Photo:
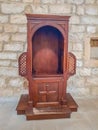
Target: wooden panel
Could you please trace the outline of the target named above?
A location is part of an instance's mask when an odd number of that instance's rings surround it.
[[[59,97],[58,92],[58,83],[51,83],[45,82],[47,83],[39,83],[38,86],[38,95],[39,99],[38,97],[38,102],[53,102],[58,101],[58,95]]]
[[[69,118],[71,113],[71,112],[76,111],[77,111],[78,107],[78,106],[70,94],[66,94],[67,100],[67,106],[59,106],[51,107],[51,103],[50,106],[50,107],[45,108],[47,107],[37,108],[33,108],[28,105],[28,98],[29,96],[25,94],[26,95],[22,95],[18,104],[17,109],[16,107],[17,113],[18,114],[26,114],[26,118],[27,120],[31,120],[46,119],[50,119],[65,118]]]
[[[46,93],[46,88],[44,84],[45,83],[41,83],[37,84],[38,86],[37,85],[38,89],[38,102],[46,102],[47,101],[46,98],[47,94],[46,96],[47,91]]]
[[[47,101],[49,102],[53,102],[58,101],[58,95],[59,97],[58,92],[58,83],[49,83],[51,84],[46,84],[47,90]]]

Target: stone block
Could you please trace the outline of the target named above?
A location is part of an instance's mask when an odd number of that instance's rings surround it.
[[[76,12],[76,5],[72,5],[72,13],[75,14]]]
[[[0,26],[0,32],[4,31],[3,30],[3,26],[1,24]]]
[[[18,3],[13,4],[15,3],[2,3],[1,6],[1,12],[5,14],[11,14],[22,13],[24,10],[24,4]]]
[[[71,25],[70,30],[71,32],[80,33],[78,32],[82,33],[80,32],[85,32],[85,26],[81,25]]]
[[[56,2],[56,0],[41,0],[41,3],[46,4],[55,4]]]
[[[13,52],[23,51],[23,45],[21,44],[5,44],[4,46],[4,50],[7,51],[15,51]]]
[[[36,5],[32,5],[32,7],[33,13],[40,14],[47,14],[48,12],[48,6],[46,5],[40,5],[42,6]]]
[[[87,32],[90,33],[95,33],[96,31],[96,26],[87,26]]]
[[[4,26],[4,31],[9,33],[11,32],[15,33],[16,31],[17,33],[18,27],[17,25],[7,24],[5,25]]]
[[[24,4],[25,2],[30,3],[28,2],[33,3],[34,0],[23,0]]]
[[[72,94],[72,96],[78,97],[82,97],[86,96],[87,98],[87,94],[88,96],[90,92],[89,88],[81,87],[77,87],[73,86],[75,87],[71,86],[69,87],[68,88],[68,92]]]
[[[18,67],[18,62],[16,61],[11,61],[11,65],[9,66],[14,67]],[[18,59],[17,58],[17,60],[18,60]]]
[[[75,86],[74,90],[75,89],[77,88],[75,87],[80,88],[81,88],[85,86],[85,78],[77,76],[75,76],[68,79],[68,86],[72,87],[70,86]],[[79,82],[76,82],[77,81]]]
[[[18,72],[17,68],[7,67],[0,67],[0,76],[4,76],[13,77],[17,77],[18,76]]]
[[[69,32],[69,41],[73,43],[78,43],[83,44],[84,43],[83,39],[84,41],[85,33],[75,33]],[[69,29],[69,31],[70,31],[70,30]]]
[[[83,58],[83,52],[73,51],[75,52],[72,52],[76,57],[78,60]]]
[[[16,60],[17,58],[17,53],[9,52],[11,53],[7,52],[1,52],[0,55],[0,59],[12,60]]]
[[[89,68],[84,68],[80,70],[80,76],[90,76],[91,74],[91,69]]]
[[[98,23],[98,17],[94,16],[82,16],[81,19],[81,23],[84,24],[88,24],[93,25],[93,24],[97,25]]]
[[[68,3],[73,4],[77,4],[78,5],[83,4],[84,0],[68,0]]]
[[[16,41],[19,42],[17,41],[22,42],[26,42],[27,41],[26,38],[27,40],[27,35],[25,34],[18,33],[16,34],[12,34],[11,40],[14,41]]]
[[[4,44],[0,43],[0,51],[2,51],[3,45]]]
[[[73,48],[72,48],[75,52],[75,50],[78,51],[83,51],[83,45],[81,44],[73,44]]]
[[[79,15],[84,15],[84,6],[77,6],[77,12],[75,12]]]
[[[0,15],[0,23],[7,23],[8,21],[8,15]]]
[[[22,78],[11,78],[8,83],[8,86],[15,87],[23,87],[24,81]]]
[[[92,75],[98,76],[98,68],[92,68],[92,72],[91,70]]]
[[[94,86],[94,85],[90,87],[90,89],[91,95],[96,96],[98,96],[98,86]]]
[[[33,0],[33,4],[36,5],[37,5],[41,4],[41,0]]]
[[[24,13],[27,14],[32,14],[33,10],[32,12],[32,7],[29,3],[25,8]]]
[[[5,88],[6,86],[5,78],[4,77],[0,77],[0,88]]]
[[[88,4],[85,8],[85,13],[88,15],[98,15],[98,6],[96,5],[89,5],[88,7]]]
[[[74,16],[71,16],[70,20],[70,24],[80,24],[80,17],[76,15],[72,15]]]
[[[10,17],[10,21],[11,23],[20,24],[26,24],[27,23],[26,16],[21,14],[20,15],[14,14],[16,15],[11,15]]]
[[[87,4],[91,4],[95,3],[96,0],[85,0],[86,5]]]
[[[18,27],[18,32],[27,33],[27,27],[23,25]]]
[[[71,10],[72,6],[68,4],[61,4],[57,5],[50,5],[49,8],[49,13],[60,14],[70,14],[71,12]]]
[[[65,0],[57,0],[56,3],[58,4],[65,3]]]
[[[78,67],[82,67],[83,65],[83,61],[81,60],[77,60],[76,63],[77,68]]]
[[[76,76],[77,76],[81,77],[80,76],[81,67],[77,67],[76,70]],[[77,58],[77,60],[78,60],[78,59]]]
[[[2,42],[3,41],[8,42],[10,37],[10,35],[9,34],[1,33],[0,36],[0,41]]]
[[[27,44],[25,44],[24,46],[24,50],[26,53],[27,49]]]
[[[23,0],[0,0],[0,1],[7,2],[7,3],[10,2],[21,2]]]
[[[98,86],[98,78],[96,76],[92,76],[88,78],[87,79],[87,83],[86,81],[87,85]]]
[[[6,66],[10,66],[10,60],[3,60],[5,59],[1,60],[0,58],[0,66],[3,66],[1,67]]]

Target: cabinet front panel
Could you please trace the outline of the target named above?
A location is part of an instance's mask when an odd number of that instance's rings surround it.
[[[39,83],[38,86],[38,102],[57,102],[58,100],[58,95],[59,97],[58,92],[59,88],[57,87],[59,87],[58,84],[59,83],[53,83],[55,82],[51,83],[50,83],[46,82],[48,83]]]

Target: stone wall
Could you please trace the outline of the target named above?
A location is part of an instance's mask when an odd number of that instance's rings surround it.
[[[28,83],[26,79],[23,78],[18,75],[18,58],[21,53],[25,51],[26,51],[27,41],[27,37],[26,18],[25,13],[51,14],[64,15],[69,15],[71,16],[69,26],[69,51],[73,52],[76,55],[77,59],[77,72],[75,76],[71,77],[68,81],[68,91],[74,95],[75,96],[93,96],[98,95],[98,66],[94,67],[86,66],[84,65],[85,59],[84,55],[86,40],[85,42],[86,36],[91,36],[94,34],[98,35],[98,0],[0,0],[0,96],[13,96],[18,95],[27,91],[27,87]]]

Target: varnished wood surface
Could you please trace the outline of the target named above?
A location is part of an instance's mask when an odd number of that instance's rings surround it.
[[[45,19],[50,20],[59,20],[64,21],[62,20],[66,21],[64,20],[69,20],[70,16],[66,16],[56,15],[51,15],[47,14],[49,15],[41,14],[26,14],[26,15],[28,19],[28,20],[32,20],[36,19],[41,20]]]
[[[19,103],[16,109],[18,114],[24,114],[26,115],[26,119],[28,120],[32,120],[47,119],[51,119],[66,118],[70,118],[71,114],[71,112],[77,111],[78,107],[78,105],[77,104],[69,93],[67,93],[67,105],[62,105],[64,106],[60,105],[52,107],[50,106],[51,107],[47,107],[35,108],[35,107],[33,108],[28,105],[28,95],[25,94],[21,96]]]
[[[32,43],[33,45],[32,49],[33,57],[33,73],[38,74],[56,74],[58,70],[58,62],[59,58],[58,60],[59,43],[59,32],[55,28],[53,29],[52,27],[48,26],[40,28],[38,31],[37,31],[32,39]]]
[[[26,114],[26,116],[27,120],[34,119],[51,119],[70,117],[71,111],[77,111],[77,105],[71,96],[71,95],[66,93],[67,87],[67,81],[69,77],[70,76],[74,74],[75,74],[76,63],[75,56],[71,55],[68,55],[68,28],[69,16],[46,15],[37,14],[27,14],[27,52],[21,55],[19,59],[19,74],[24,77],[27,78],[28,82],[28,86],[29,94],[21,96],[20,100],[16,109],[17,110],[17,114]]]

